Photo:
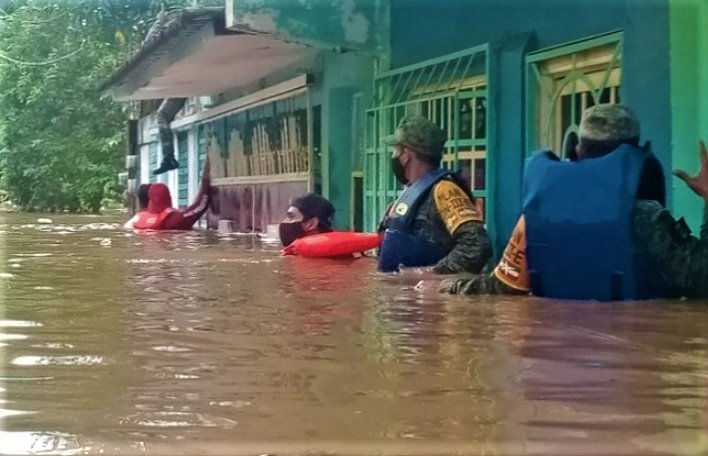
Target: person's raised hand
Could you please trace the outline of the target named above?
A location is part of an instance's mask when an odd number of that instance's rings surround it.
[[[708,201],[708,153],[704,141],[699,141],[699,148],[700,166],[698,174],[695,176],[690,176],[685,170],[675,170],[673,174],[684,181],[690,189],[707,201]]]

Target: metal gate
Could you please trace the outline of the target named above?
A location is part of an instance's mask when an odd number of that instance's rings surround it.
[[[438,123],[447,135],[442,167],[459,171],[469,184],[475,196],[486,200],[487,194],[489,122],[488,89],[487,77],[489,65],[488,46],[483,45],[452,54],[386,72],[377,76],[374,85],[374,108],[367,110],[366,141],[364,171],[364,228],[368,231],[375,230],[384,210],[399,195],[400,187],[390,169],[391,150],[381,144],[382,138],[392,134],[403,117],[410,114],[420,114]]]

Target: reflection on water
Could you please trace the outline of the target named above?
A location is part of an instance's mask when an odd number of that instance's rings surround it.
[[[527,298],[458,298],[414,291],[415,278],[378,277],[371,259],[340,261],[279,257],[276,247],[249,236],[220,237],[213,233],[193,232],[139,236],[96,217],[53,217],[51,223],[30,216],[0,215],[0,454],[265,454],[378,454],[407,455],[496,454],[707,454],[706,413],[708,310],[704,303],[666,302],[612,305],[553,302]]]

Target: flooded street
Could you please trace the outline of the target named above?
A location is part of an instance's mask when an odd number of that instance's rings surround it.
[[[555,302],[527,298],[451,297],[413,290],[416,280],[376,275],[373,259],[338,261],[280,257],[277,247],[248,236],[220,237],[214,233],[134,235],[103,217],[55,216],[52,223],[37,223],[39,215],[0,214],[0,454],[279,454],[384,454],[388,455],[515,454],[679,454],[707,454],[708,303],[666,302],[607,304]]]

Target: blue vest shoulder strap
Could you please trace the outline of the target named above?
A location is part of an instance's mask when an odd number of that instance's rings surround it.
[[[526,219],[527,255],[532,290],[535,295],[569,299],[593,299],[605,301],[623,299],[637,299],[647,297],[643,274],[637,264],[633,237],[632,216],[636,194],[647,153],[639,148],[624,145],[604,157],[564,163],[547,150],[528,159],[525,170],[523,211]]]
[[[403,192],[393,205],[391,214],[387,225],[392,228],[401,229],[411,226],[416,216],[418,208],[436,183],[445,178],[453,174],[447,170],[440,169],[431,171],[408,187]]]

